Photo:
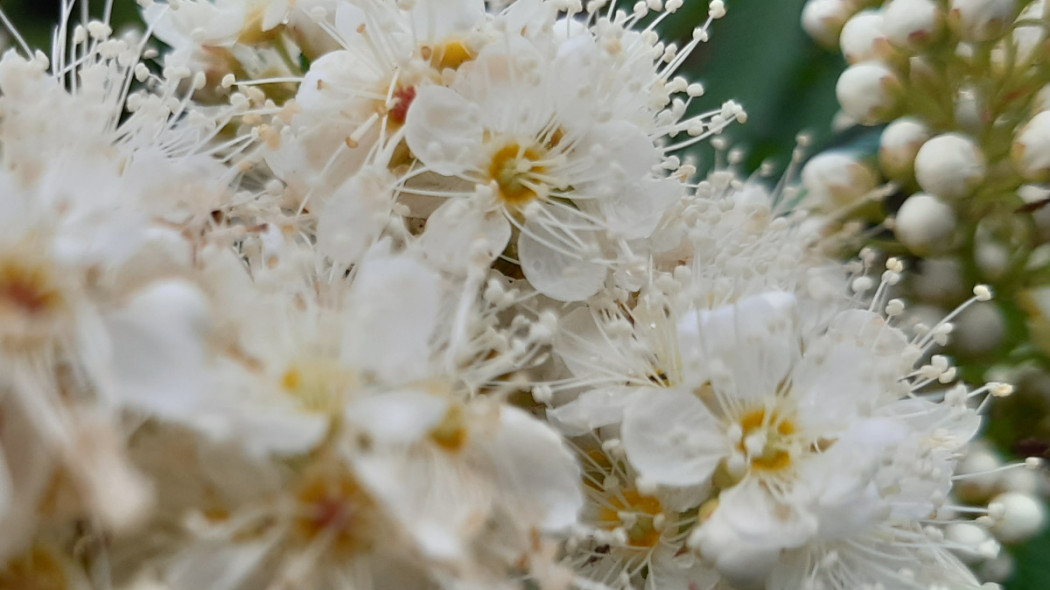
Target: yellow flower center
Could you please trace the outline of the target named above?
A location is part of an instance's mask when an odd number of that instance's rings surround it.
[[[489,178],[497,184],[500,198],[508,207],[519,208],[539,196],[534,187],[539,183],[535,177],[546,172],[545,167],[539,163],[545,155],[544,151],[537,147],[524,147],[515,142],[509,142],[493,154],[488,170]]]
[[[294,362],[281,376],[280,383],[283,390],[295,399],[298,405],[305,411],[326,414],[333,414],[341,412],[345,404],[349,391],[358,385],[357,375],[333,359],[316,358],[318,359],[304,359]]]
[[[782,471],[792,465],[792,457],[791,448],[794,442],[793,437],[797,430],[795,424],[775,411],[767,413],[765,408],[745,413],[739,421],[743,434],[742,439],[738,446],[740,450],[749,456],[751,467],[757,470],[771,472]],[[764,438],[764,442],[759,449],[748,448],[748,441],[756,436]]]
[[[345,465],[337,461],[326,460],[307,469],[295,495],[298,502],[297,516],[294,522],[294,530],[300,541],[306,545],[319,538],[327,539],[331,551],[344,556],[368,551],[374,546],[379,525],[379,515],[376,503]]]
[[[442,420],[430,431],[429,436],[433,442],[447,451],[456,452],[463,448],[467,441],[469,434],[462,406],[453,402],[448,408]]]
[[[658,498],[645,495],[633,489],[627,489],[606,499],[598,514],[599,526],[608,530],[623,528],[626,532],[629,546],[640,548],[652,548],[660,541],[661,533],[654,524],[654,519],[664,511]]]
[[[24,553],[15,557],[0,567],[0,590],[66,590],[69,586],[69,580],[58,557],[51,550],[38,546],[30,549]]]

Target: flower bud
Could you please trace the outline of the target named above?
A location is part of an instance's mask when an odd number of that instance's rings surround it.
[[[991,302],[984,302],[969,306],[956,318],[952,341],[953,347],[960,352],[974,357],[988,354],[997,348],[1001,343],[1006,332],[1005,321],[997,305]]]
[[[801,21],[803,28],[817,43],[830,49],[838,45],[841,30],[853,11],[851,3],[846,0],[809,0],[805,5],[802,12]]]
[[[966,295],[964,272],[961,262],[954,258],[927,258],[922,260],[917,273],[912,273],[911,278],[912,287],[916,295],[923,301],[942,303],[947,303],[955,301]]]
[[[954,116],[958,128],[970,133],[978,133],[983,126],[985,118],[985,108],[982,95],[971,86],[963,86],[957,90],[954,99]]]
[[[956,227],[956,217],[952,208],[933,195],[922,193],[916,193],[906,199],[897,213],[894,226],[894,232],[898,240],[916,254],[927,254],[950,241],[951,236]]]
[[[949,5],[948,22],[953,31],[965,41],[977,42],[991,40],[1001,35],[1009,28],[1017,11],[1015,0],[951,0]]]
[[[836,85],[836,95],[843,110],[862,125],[873,125],[891,119],[898,109],[903,93],[903,86],[895,73],[883,64],[871,61],[851,65],[841,74]]]
[[[878,178],[874,170],[850,154],[840,151],[833,151],[819,154],[810,159],[801,171],[801,181],[813,206],[820,208],[832,208],[851,205],[877,186]]]
[[[990,281],[997,281],[1003,278],[1009,268],[1011,260],[1011,254],[1009,248],[985,233],[979,231],[974,246],[974,260],[981,273],[982,277]]]
[[[989,504],[990,511],[997,505],[1002,512],[1001,516],[995,520],[990,530],[997,538],[1006,543],[1016,543],[1026,540],[1041,531],[1046,519],[1045,509],[1039,501],[1030,495],[1018,492],[1006,492],[995,497]]]
[[[931,0],[892,0],[883,7],[883,31],[889,41],[898,47],[910,49],[918,49],[927,46],[937,38],[943,30],[944,20],[944,14],[938,3]]]
[[[1045,182],[1050,181],[1050,111],[1043,111],[1036,114],[1015,136],[1010,153],[1011,159],[1017,172],[1026,180],[1034,182]]]
[[[984,180],[986,172],[986,164],[984,156],[977,144],[967,136],[957,133],[946,133],[930,139],[921,147],[916,156],[915,163],[916,179],[924,191],[946,199],[962,198],[969,194]]]
[[[953,551],[964,563],[973,564],[980,562],[983,558],[978,550],[979,546],[989,540],[990,537],[986,529],[978,525],[964,522],[956,522],[945,527],[945,538],[957,548]]]
[[[882,29],[883,17],[882,13],[874,10],[865,10],[856,14],[846,22],[842,29],[839,42],[844,57],[848,63],[852,64],[875,59],[889,50],[888,41]]]
[[[911,117],[902,117],[889,124],[883,131],[880,138],[879,155],[880,164],[887,177],[894,180],[903,181],[911,180],[914,175],[914,160],[920,148],[932,135],[928,127],[919,120]]]

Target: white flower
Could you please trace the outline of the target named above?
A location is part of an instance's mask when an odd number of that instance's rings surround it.
[[[653,175],[651,169],[661,157],[644,132],[623,121],[600,122],[587,116],[568,118],[559,105],[565,91],[539,64],[539,56],[523,50],[512,56],[493,46],[459,69],[452,87],[430,86],[419,89],[406,120],[406,142],[427,170],[469,182],[460,191],[430,189],[420,177],[419,186],[409,182],[404,189],[405,194],[438,195],[468,199],[481,213],[496,212],[506,219],[496,235],[506,235],[511,224],[520,231],[517,247],[524,276],[545,295],[564,300],[578,300],[593,294],[603,284],[609,263],[602,253],[604,242],[646,237],[653,231],[665,206],[680,193],[676,182]],[[556,59],[551,69],[561,67]]]

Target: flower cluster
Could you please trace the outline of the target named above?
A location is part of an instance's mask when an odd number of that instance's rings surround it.
[[[1047,183],[1050,179],[1050,143],[1041,138],[1050,131],[1047,28],[1050,8],[1044,0],[892,0],[884,2],[857,2],[850,0],[809,0],[802,17],[803,26],[819,43],[839,49],[849,65],[837,80],[837,94],[846,124],[878,126],[877,155],[838,149],[813,156],[801,173],[810,205],[837,219],[860,219],[890,231],[869,234],[884,249],[917,261],[918,270],[901,290],[917,303],[916,316],[938,317],[967,298],[966,282],[990,283],[1000,295],[997,302],[971,306],[958,317],[958,337],[951,349],[970,366],[970,376],[991,375],[1021,382],[1023,399],[1033,399],[1033,383],[1045,382],[1050,360],[1045,339],[1047,320],[1045,259],[1048,246]],[[1046,488],[1024,484],[1019,487],[1035,523],[1022,535],[1006,533],[1000,539],[1016,543],[1038,532],[1044,518],[1039,495]],[[1025,437],[1046,437],[1046,424],[1011,433],[998,442],[1012,445]],[[979,493],[974,500],[987,502],[991,495]]]
[[[962,509],[984,514],[975,526],[1010,529],[1028,507],[1003,500],[984,510],[954,505],[950,493],[986,401],[1012,390],[1001,382],[968,389],[947,358],[933,353],[953,330],[949,319],[913,328],[899,321],[905,304],[891,295],[904,266],[869,253],[846,265],[825,256],[819,225],[790,207],[792,187],[771,188],[722,166],[699,176],[685,150],[746,116],[732,100],[713,112],[693,114],[690,103],[705,90],[677,72],[726,7],[710,1],[707,18],[682,44],[660,39],[659,24],[684,6],[682,0],[640,2],[627,9],[612,1],[519,0],[507,6],[475,0],[171,0],[142,3],[147,32],[116,35],[105,21],[61,22],[50,57],[21,44],[0,59],[0,365],[0,588],[83,590],[313,589],[786,590],[982,588],[956,554],[995,554],[997,542],[958,526]],[[981,285],[967,304],[992,297]]]

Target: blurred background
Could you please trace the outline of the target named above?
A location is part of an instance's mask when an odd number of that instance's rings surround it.
[[[846,65],[840,54],[817,47],[802,30],[798,20],[805,0],[726,0],[728,16],[713,25],[711,40],[692,55],[686,67],[689,78],[703,82],[707,94],[696,101],[696,110],[716,109],[728,98],[741,103],[749,114],[747,124],[732,126],[727,133],[731,146],[746,148],[745,167],[752,171],[765,162],[773,163],[779,171],[786,165],[799,132],[807,131],[814,140],[807,153],[814,154],[826,148],[847,146],[861,152],[875,154],[881,127],[856,127],[833,133],[830,125],[838,109],[834,88],[837,78]],[[1045,532],[1029,542],[1009,548],[1016,560],[1016,570],[1006,585],[1007,590],[1044,590],[1050,587],[1050,535]],[[0,0],[1,6],[32,46],[50,48],[50,29],[58,19],[60,0]],[[991,436],[1005,455],[1045,453],[1046,449],[1018,450],[1018,442],[1032,437],[1025,424],[1046,414],[1045,410],[1012,402],[993,412]],[[684,40],[706,15],[707,1],[687,0],[685,7],[665,23],[665,36]],[[114,0],[113,28],[138,22],[138,8],[134,0]],[[713,150],[700,148],[696,155],[701,171],[712,164]],[[93,10],[101,11],[102,1],[97,1]]]

